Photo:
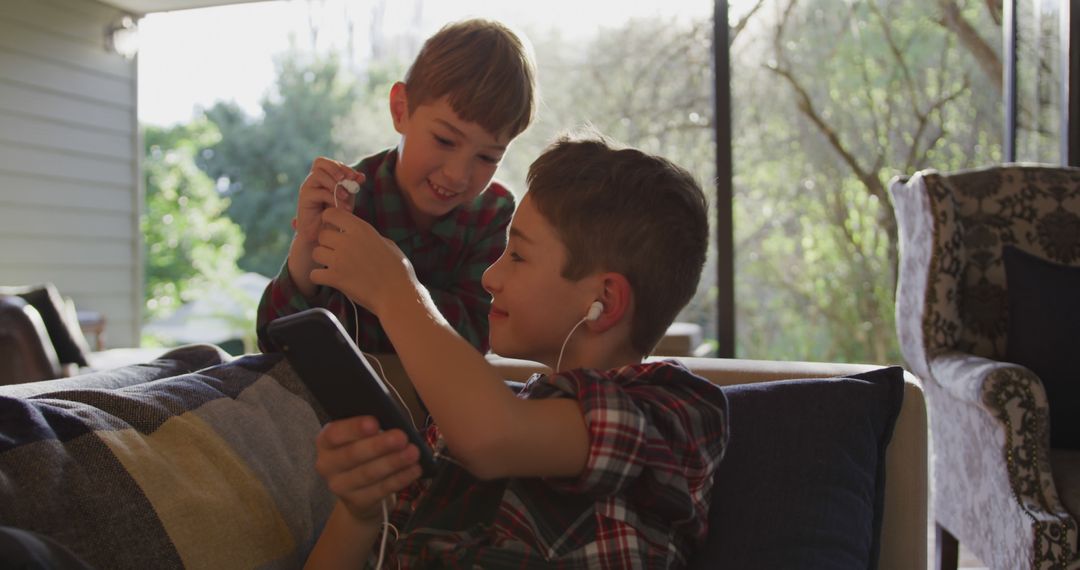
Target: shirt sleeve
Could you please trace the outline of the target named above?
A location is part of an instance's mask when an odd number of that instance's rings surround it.
[[[268,324],[277,318],[315,307],[324,308],[334,314],[361,350],[378,353],[395,352],[377,317],[362,307],[353,304],[346,295],[331,287],[318,286],[314,296],[307,298],[300,292],[288,271],[287,258],[276,277],[272,279],[264,291],[257,312],[256,330],[259,348],[264,352],[271,352],[278,349],[267,336]],[[356,198],[353,214],[373,224],[375,185],[382,179],[393,177],[393,170],[385,167],[390,150],[385,150],[361,160],[350,167],[365,175],[365,180]]]
[[[288,260],[281,264],[281,269],[262,292],[262,297],[259,301],[259,307],[256,313],[255,333],[258,337],[259,350],[263,352],[273,352],[277,350],[267,333],[267,328],[275,318],[299,312],[314,307],[322,307],[325,300],[325,287],[320,287],[314,298],[310,301],[302,295],[294,282],[292,276],[288,274]]]
[[[420,478],[396,493],[394,506],[389,518],[391,523],[398,529],[404,529],[413,513],[421,497],[425,494],[431,483],[432,478]],[[429,447],[432,451],[438,449],[440,433],[436,424],[429,419],[427,426],[420,433]]]
[[[637,367],[628,367],[609,373],[587,370],[570,371],[554,377],[548,390],[551,397],[572,397],[578,400],[588,432],[589,446],[586,467],[578,477],[547,480],[553,487],[568,493],[585,494],[598,498],[619,494],[638,504],[648,504],[653,512],[663,512],[670,521],[687,521],[699,516],[705,521],[713,474],[723,455],[728,436],[726,399],[719,388],[676,364],[658,363]]]
[[[381,327],[377,317],[359,305],[354,306],[344,294],[332,287],[318,286],[315,296],[307,298],[300,292],[289,274],[286,261],[278,275],[272,279],[265,289],[257,310],[256,329],[259,349],[265,353],[278,351],[279,347],[272,342],[267,333],[269,323],[278,318],[312,308],[322,307],[334,314],[347,332],[361,350],[377,353],[389,353],[394,352],[393,346]]]
[[[456,281],[447,289],[428,287],[433,300],[442,314],[458,333],[481,352],[487,352],[489,345],[489,330],[488,315],[492,299],[481,283],[483,274],[502,254],[506,247],[508,226],[514,210],[513,195],[507,192],[494,200],[492,204],[476,218],[469,222],[478,227],[476,240],[470,246],[458,271]]]

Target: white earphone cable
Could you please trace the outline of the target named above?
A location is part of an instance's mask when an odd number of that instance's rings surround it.
[[[380,570],[382,566],[385,554],[385,549],[387,542],[387,528],[390,526],[388,520],[388,510],[386,504],[386,497],[380,503],[382,508],[384,523],[377,561],[375,566],[376,570]]]
[[[383,515],[383,527],[375,570],[381,569],[385,557],[388,533],[389,530],[393,530],[395,535],[395,541],[399,533],[396,527],[389,522],[389,513],[387,505],[388,497],[384,497],[380,503]],[[379,370],[379,374],[383,384],[391,390],[407,414],[414,428],[419,429],[409,408],[400,394],[388,378],[379,359],[361,350],[362,354],[370,360],[374,361]],[[343,180],[338,182],[333,191],[334,206],[338,208],[337,186],[341,186],[354,195],[360,186],[351,180]],[[354,321],[354,329],[353,340],[359,349],[359,318],[357,304],[346,295],[353,309]],[[396,502],[396,495],[392,494],[389,499]]]
[[[564,352],[568,342],[574,332],[584,323],[589,319],[588,315],[582,318],[570,331],[567,335],[562,345],[554,372],[557,373],[559,372],[561,365],[561,361],[563,357]]]

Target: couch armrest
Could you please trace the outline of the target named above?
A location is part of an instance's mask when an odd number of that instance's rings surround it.
[[[15,384],[60,377],[62,373],[60,364],[43,322],[38,312],[24,300],[16,296],[0,296],[0,385]]]

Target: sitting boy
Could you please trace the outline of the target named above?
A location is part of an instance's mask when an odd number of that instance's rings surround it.
[[[390,352],[394,350],[375,315],[356,307],[338,291],[312,283],[310,272],[319,266],[312,258],[324,208],[339,207],[367,221],[396,244],[411,262],[419,282],[426,287],[437,307],[459,334],[480,350],[487,351],[489,298],[479,281],[483,271],[500,256],[505,246],[506,228],[514,208],[513,194],[492,179],[511,141],[528,126],[534,115],[535,66],[521,39],[503,25],[485,20],[470,20],[448,25],[427,40],[404,78],[391,88],[389,100],[393,124],[401,139],[397,146],[368,157],[351,167],[327,158],[317,158],[300,189],[293,226],[295,233],[285,265],[265,289],[257,314],[257,333],[261,349],[275,350],[265,331],[273,319],[312,307],[323,307],[334,313],[365,352]],[[360,186],[355,197],[346,188]]]
[[[484,356],[453,331],[411,271],[407,258],[368,224],[338,209],[326,209],[314,259],[326,268],[312,271],[312,281],[339,288],[379,317],[434,421],[426,433],[439,461],[434,478],[419,481],[418,451],[398,429],[381,432],[375,418],[364,416],[331,423],[319,434],[317,468],[339,500],[308,562],[308,567],[359,567],[373,552],[391,496],[397,494],[390,519],[397,531],[390,555],[402,568],[460,567],[681,568],[705,536],[712,478],[727,441],[726,402],[720,389],[673,361],[642,362],[696,289],[706,254],[708,235],[706,198],[690,174],[669,162],[633,149],[615,150],[604,139],[574,140],[563,138],[549,147],[529,169],[527,191],[511,221],[507,251],[483,275],[483,285],[493,296],[490,337],[495,353],[545,363],[555,372],[532,377],[518,396],[511,392]]]

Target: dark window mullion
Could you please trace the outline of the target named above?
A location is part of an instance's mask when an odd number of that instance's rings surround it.
[[[1016,127],[1017,93],[1016,66],[1017,29],[1016,14],[1016,0],[1005,0],[1003,7],[1004,13],[1002,30],[1003,36],[1003,53],[1004,123],[1003,162],[1016,162],[1016,144],[1017,140]]]
[[[714,5],[714,101],[716,165],[715,221],[717,265],[716,286],[717,290],[716,307],[718,347],[716,357],[731,358],[735,357],[735,304],[733,202],[732,135],[731,123],[730,54],[727,0],[715,0]]]
[[[1080,33],[1080,10],[1073,10],[1073,0],[1063,0],[1061,4],[1061,23],[1062,83],[1062,145],[1061,160],[1063,164],[1070,166],[1080,166],[1080,45],[1070,40]]]

